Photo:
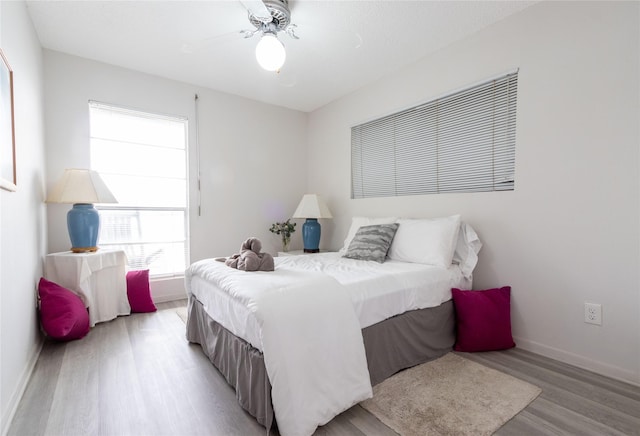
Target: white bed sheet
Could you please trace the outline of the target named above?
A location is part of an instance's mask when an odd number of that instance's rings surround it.
[[[276,257],[274,272],[248,272],[233,270],[223,264],[212,259],[197,261],[188,268],[185,277],[186,290],[200,301],[209,316],[235,335],[244,339],[257,349],[262,350],[258,320],[246,303],[254,290],[281,286],[302,276],[303,271],[323,272],[337,280],[349,294],[362,329],[407,311],[438,306],[451,298],[451,288],[471,289],[471,278],[465,278],[457,265],[451,265],[448,269],[432,266],[388,260],[382,264],[344,258],[338,253],[322,253],[311,255]],[[222,268],[232,272],[221,286],[229,289],[242,282],[246,288],[243,292],[228,293],[206,278]]]

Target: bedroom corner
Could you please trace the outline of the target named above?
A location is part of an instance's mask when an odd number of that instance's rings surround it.
[[[45,154],[43,88],[44,76],[42,50],[24,2],[0,2],[0,47],[6,56],[14,73],[14,101],[17,187],[15,191],[0,190],[0,344],[0,410],[1,414],[0,433],[5,434],[36,362],[42,343],[36,311],[36,286],[38,278],[42,275],[42,260],[47,248],[47,236],[44,200]]]

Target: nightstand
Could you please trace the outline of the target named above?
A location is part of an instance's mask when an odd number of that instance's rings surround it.
[[[127,296],[126,281],[126,253],[122,250],[100,250],[96,252],[84,253],[60,252],[46,255],[44,276],[48,280],[54,282],[70,290],[78,295],[89,310],[90,324],[92,328],[96,323],[111,320],[121,315],[128,315],[131,311]]]

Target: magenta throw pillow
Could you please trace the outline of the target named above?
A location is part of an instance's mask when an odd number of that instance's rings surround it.
[[[479,291],[469,291],[452,288],[452,293],[456,314],[457,335],[454,350],[466,352],[489,351],[511,348],[515,346],[512,336],[510,313],[510,286]]]
[[[87,335],[90,329],[90,324],[88,311],[79,296],[67,289],[53,282],[41,278],[39,282],[38,289],[40,300],[40,319],[42,327],[48,336],[56,340],[67,341],[79,339]]]
[[[131,307],[131,311],[139,313],[153,312],[157,310],[151,297],[149,282],[149,270],[133,270],[127,272],[126,278],[127,286],[127,295]]]

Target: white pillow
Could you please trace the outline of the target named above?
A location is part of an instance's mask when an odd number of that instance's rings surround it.
[[[347,251],[352,240],[360,227],[365,226],[383,224],[391,224],[396,222],[397,217],[390,217],[374,218],[357,216],[352,218],[351,226],[344,241],[343,248],[339,252],[344,255]]]
[[[397,221],[399,226],[388,253],[388,257],[393,260],[432,265],[447,268],[451,265],[454,251],[456,246],[460,224],[460,214],[448,217],[429,219],[401,219]]]
[[[465,278],[470,278],[478,260],[478,254],[482,246],[482,244],[478,236],[474,230],[469,224],[462,222],[461,224],[456,246],[453,257],[453,263],[458,264]]]

